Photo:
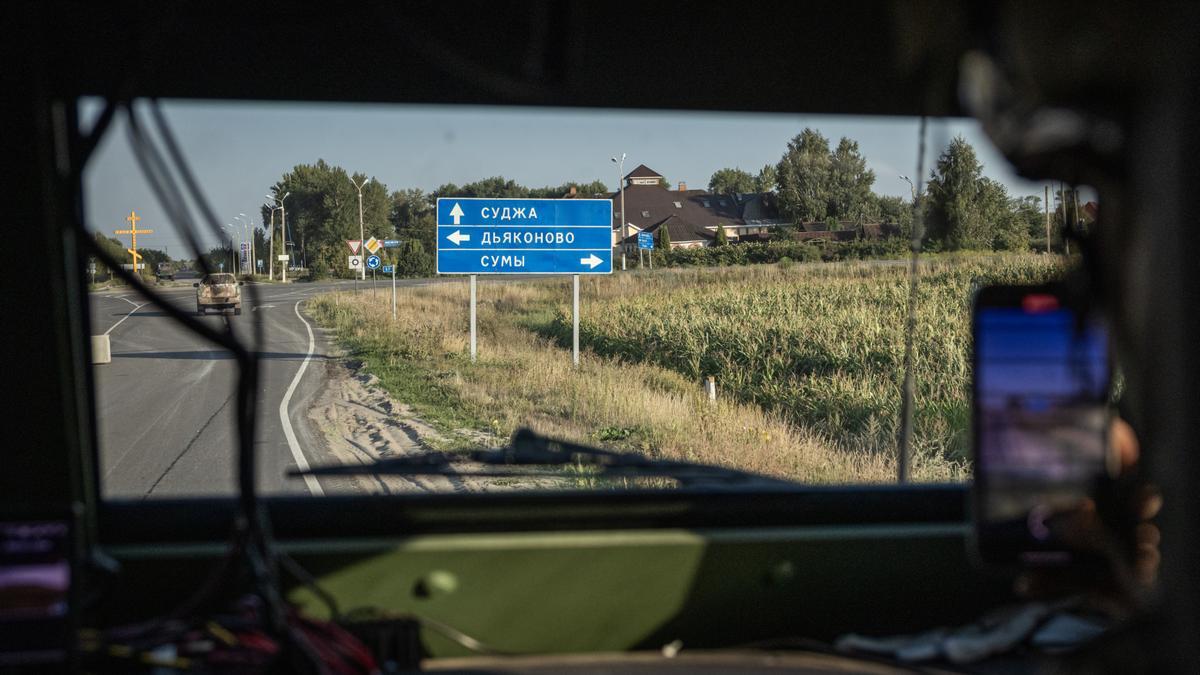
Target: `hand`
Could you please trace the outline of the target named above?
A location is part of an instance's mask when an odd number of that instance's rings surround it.
[[[1154,586],[1161,560],[1159,528],[1151,522],[1161,508],[1162,500],[1157,488],[1141,483],[1128,492],[1125,508],[1133,521],[1132,532],[1114,532],[1113,525],[1102,519],[1093,500],[1085,499],[1073,510],[1055,518],[1051,528],[1055,535],[1072,548],[1099,554],[1107,563],[1106,569],[1087,572],[1076,569],[1041,569],[1025,572],[1016,580],[1015,591],[1021,596],[1040,599],[1078,593],[1091,593],[1098,599],[1116,603],[1123,609],[1135,604]],[[1120,475],[1128,476],[1136,467],[1141,451],[1132,428],[1123,420],[1115,418],[1110,429],[1110,450],[1118,464]],[[1120,544],[1130,540],[1132,551]]]

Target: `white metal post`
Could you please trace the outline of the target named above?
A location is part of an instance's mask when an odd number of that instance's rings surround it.
[[[397,317],[397,306],[396,283],[396,271],[395,273],[396,266],[393,262],[392,269],[392,308],[393,320],[395,321]]]
[[[281,197],[279,201],[279,205],[281,213],[281,231],[283,238],[281,249],[284,255],[289,255],[288,259],[282,266],[281,279],[285,284],[287,280],[286,272],[290,262],[290,255],[287,250],[286,211],[284,201],[290,192]]]
[[[477,275],[472,274],[470,277],[470,308],[469,312],[470,334],[470,357],[472,362],[476,361],[477,355],[477,333],[476,312],[477,290]]]
[[[574,273],[573,278],[573,364],[577,367],[580,361],[579,352],[579,318],[580,312],[579,291],[580,275]]]
[[[365,179],[362,184],[356,184],[351,177],[352,184],[356,186],[358,193],[360,228],[360,254],[362,248],[365,244],[365,237],[363,215],[362,188],[371,179]],[[361,279],[365,282],[365,266],[360,266]]]
[[[274,226],[274,215],[276,207],[272,206],[271,210],[269,231],[270,243],[270,251],[268,263],[269,277],[269,281],[273,281],[273,268],[275,263]]]

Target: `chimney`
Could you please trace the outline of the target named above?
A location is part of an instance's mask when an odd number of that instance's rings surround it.
[[[687,190],[687,187],[686,182],[679,182],[678,185],[678,191],[682,192]]]

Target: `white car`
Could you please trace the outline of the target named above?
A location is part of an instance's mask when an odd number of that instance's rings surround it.
[[[196,296],[197,314],[202,315],[206,314],[209,309],[223,310],[232,308],[235,315],[241,315],[241,302],[240,287],[244,282],[237,281],[235,275],[228,273],[215,273],[207,275],[199,282],[192,285],[197,289]]]

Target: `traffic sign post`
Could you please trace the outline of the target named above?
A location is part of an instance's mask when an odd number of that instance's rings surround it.
[[[372,270],[372,279],[373,283],[372,292],[374,298],[377,285],[376,282],[375,271],[381,266],[381,260],[378,256],[373,254],[368,257],[366,263],[367,269]],[[367,249],[372,251],[372,253],[383,246],[373,236],[366,244]]]
[[[510,199],[439,198],[437,205],[437,274],[468,274],[470,279],[470,350],[472,362],[477,358],[477,339],[476,318],[478,274],[570,274],[573,278],[574,363],[578,366],[579,274],[611,274],[613,251],[611,236],[613,217],[611,199]]]
[[[582,199],[513,199],[439,198],[437,212],[437,274],[607,274],[612,272],[612,205],[610,200]]]
[[[395,265],[385,265],[382,267],[383,273],[392,275],[392,310],[393,320],[395,321],[397,314],[396,284],[395,269]]]
[[[470,296],[469,320],[470,332],[470,360],[475,363],[477,356],[477,324],[476,320],[477,300],[477,275],[473,274],[469,276]]]
[[[642,266],[643,257],[642,250],[650,250],[650,268],[653,269],[653,254],[654,244],[653,235],[649,232],[638,232],[639,264],[640,269]]]

